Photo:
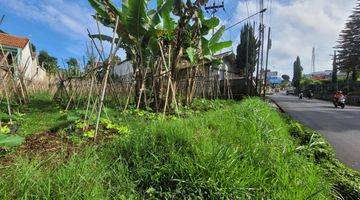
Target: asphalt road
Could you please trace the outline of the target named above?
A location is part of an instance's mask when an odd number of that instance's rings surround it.
[[[360,170],[360,107],[346,106],[345,109],[336,109],[331,102],[312,99],[313,100],[304,99],[300,100],[298,97],[284,94],[275,94],[270,97],[286,112],[295,119],[307,126],[321,133],[334,148],[338,159],[353,169]]]

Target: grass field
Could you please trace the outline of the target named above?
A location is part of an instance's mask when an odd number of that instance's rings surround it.
[[[298,145],[289,133],[289,126],[274,108],[257,99],[249,99],[240,103],[228,101],[213,101],[195,104],[192,113],[183,117],[172,117],[165,119],[138,111],[121,118],[115,114],[108,117],[116,123],[126,125],[127,131],[113,136],[100,144],[84,143],[72,149],[69,157],[69,146],[65,145],[58,151],[45,154],[14,153],[9,161],[0,163],[0,199],[140,199],[144,198],[149,199],[249,199],[328,199],[333,196],[332,183],[326,177],[324,170],[302,154],[295,152]]]

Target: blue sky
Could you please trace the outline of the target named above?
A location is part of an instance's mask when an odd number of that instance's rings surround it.
[[[331,69],[331,55],[339,33],[357,0],[338,0],[334,1],[324,0],[264,0],[268,10],[265,16],[265,24],[272,27],[273,46],[270,55],[269,66],[280,73],[292,74],[292,64],[297,55],[301,58],[305,73],[310,72],[311,52],[312,47],[316,47],[316,70]],[[0,15],[7,15],[0,29],[12,34],[29,37],[39,50],[43,49],[59,59],[59,64],[62,65],[62,60],[71,57],[81,59],[85,54],[86,44],[89,40],[85,28],[89,28],[92,32],[96,32],[96,25],[91,16],[93,11],[86,0],[0,0]],[[222,25],[229,26],[258,10],[258,0],[225,0],[226,11],[221,10],[216,14],[220,17]],[[234,45],[232,49],[236,50],[236,45],[239,41],[239,33],[241,26],[237,26],[224,34],[222,40],[233,40]],[[258,22],[258,17],[254,17],[254,21]],[[103,29],[106,34],[110,31]],[[215,0],[209,0],[210,4]]]

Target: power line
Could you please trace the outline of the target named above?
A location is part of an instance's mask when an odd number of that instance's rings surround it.
[[[229,27],[224,30],[226,30],[230,29],[234,27],[239,24],[240,24],[245,21],[259,14],[263,13],[268,9],[265,8],[260,11],[251,15],[248,17],[239,21],[240,22],[237,22]]]
[[[3,15],[0,20],[0,25],[1,25],[5,17],[5,15]]]
[[[224,2],[223,0],[221,4],[217,4],[216,5],[215,0],[212,5],[209,6],[205,5],[205,10],[213,16],[222,8],[225,12],[225,7]]]

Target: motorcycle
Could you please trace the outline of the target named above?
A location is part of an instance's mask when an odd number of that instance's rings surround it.
[[[333,101],[335,108],[340,107],[343,109],[345,108],[346,98],[344,97],[342,97],[336,100],[334,100],[334,103]]]
[[[303,99],[303,94],[302,91],[299,95],[299,99]]]
[[[315,95],[311,92],[309,92],[307,96],[310,101],[313,97]]]

